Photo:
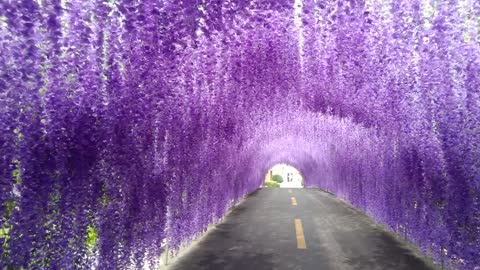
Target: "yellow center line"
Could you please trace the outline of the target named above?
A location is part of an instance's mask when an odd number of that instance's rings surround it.
[[[291,201],[293,206],[297,206],[297,202],[295,197],[291,197]]]
[[[308,248],[306,246],[305,238],[302,225],[301,219],[295,219],[295,225],[297,244],[297,248],[300,249],[304,249]]]

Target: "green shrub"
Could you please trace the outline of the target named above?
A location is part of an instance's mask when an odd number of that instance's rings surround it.
[[[278,183],[282,183],[283,181],[283,177],[280,175],[273,175],[272,180]]]
[[[270,181],[266,181],[268,182],[265,182],[265,187],[275,187],[273,188],[277,187],[280,187],[279,183]]]

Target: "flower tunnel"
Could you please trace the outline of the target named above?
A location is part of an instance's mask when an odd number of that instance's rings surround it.
[[[80,0],[0,0],[0,269],[156,269],[162,251],[176,250],[221,218],[231,206],[262,185],[266,171],[276,163],[288,163],[302,171],[306,187],[319,187],[337,195],[391,230],[403,235],[432,258],[462,269],[480,269],[480,2],[467,0],[337,0]]]

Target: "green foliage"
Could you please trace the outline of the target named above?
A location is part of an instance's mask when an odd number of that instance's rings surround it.
[[[98,232],[95,226],[93,225],[89,225],[87,228],[87,232],[86,230],[87,235],[85,243],[88,248],[92,248],[96,246],[98,239]]]
[[[6,216],[7,218],[10,217],[13,212],[14,209],[16,205],[16,201],[12,199],[8,199],[10,200],[6,200],[4,204],[5,204],[6,210]]]
[[[279,183],[270,181],[266,181],[265,183],[265,187],[271,187],[275,188],[276,187],[280,187]]]
[[[5,239],[9,238],[9,235],[10,227],[3,227],[1,228],[0,229],[0,239]]]
[[[5,213],[5,217],[6,221],[0,228],[0,242],[1,250],[4,251],[0,253],[0,260],[4,259],[8,257],[10,251],[9,246],[10,235],[9,235],[11,227],[12,227],[9,223],[10,216],[11,216],[16,206],[16,201],[13,199],[9,199],[4,202],[4,204],[6,209]]]
[[[17,183],[21,183],[22,182],[21,171],[21,166],[18,160],[14,160],[13,162],[15,165],[16,169],[12,171],[12,175],[15,180]]]
[[[1,228],[0,229],[0,246],[2,250],[2,251],[0,254],[0,261],[3,260],[4,260],[8,257],[10,252],[9,243],[10,235],[9,237],[9,232],[11,227],[7,225]]]
[[[273,175],[272,180],[278,183],[282,183],[283,181],[283,177],[281,175],[275,174],[277,175]]]

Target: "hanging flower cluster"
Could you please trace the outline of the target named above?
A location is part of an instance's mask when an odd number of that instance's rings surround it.
[[[266,171],[275,163],[285,162],[295,166],[304,174],[306,185],[329,190],[411,241],[435,259],[461,269],[480,269],[480,2],[467,0],[360,0],[350,1],[322,0],[106,0],[8,0],[0,1],[0,222],[0,269],[156,269],[161,252],[177,249],[223,216],[228,208],[262,184]]]

